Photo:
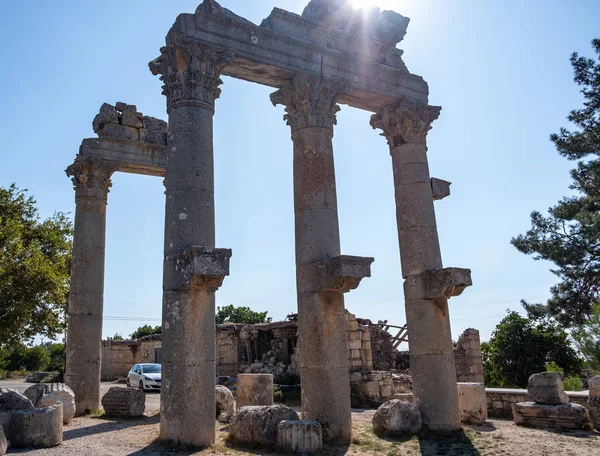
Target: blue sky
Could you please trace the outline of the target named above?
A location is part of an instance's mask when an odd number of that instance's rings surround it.
[[[569,170],[573,165],[557,155],[548,136],[566,124],[567,113],[582,103],[568,59],[572,51],[591,56],[590,40],[599,36],[600,1],[514,0],[501,1],[463,0],[384,0],[378,4],[412,18],[404,41],[399,44],[410,72],[423,76],[430,86],[430,103],[444,108],[429,137],[429,157],[432,176],[452,181],[452,196],[435,204],[445,267],[471,267],[474,285],[449,303],[454,338],[467,327],[479,328],[485,340],[508,308],[520,310],[519,299],[544,300],[555,280],[548,263],[536,262],[516,251],[508,241],[529,227],[529,213],[535,209],[544,211],[568,192]],[[0,185],[16,184],[34,194],[43,217],[57,210],[74,214],[74,192],[64,170],[74,159],[82,139],[94,136],[91,123],[102,102],[135,104],[145,114],[167,119],[159,80],[151,75],[146,64],[157,56],[166,33],[179,13],[194,11],[199,1],[107,0],[100,2],[25,0],[0,4],[0,38],[3,43],[3,70],[0,74],[0,135],[2,139]],[[274,108],[269,101],[270,88],[225,78],[215,117],[215,156],[217,247],[233,248],[231,274],[217,294],[217,305],[246,305],[279,319],[296,310],[292,178],[292,145],[281,107]],[[342,253],[375,257],[371,277],[346,296],[347,309],[360,316],[402,325],[405,321],[395,216],[391,160],[385,140],[369,127],[369,113],[342,106],[334,139]],[[104,335],[128,334],[143,323],[159,324],[161,315],[164,196],[161,178],[116,173],[108,203]],[[308,0],[222,0],[222,5],[258,24],[275,6],[300,13]]]

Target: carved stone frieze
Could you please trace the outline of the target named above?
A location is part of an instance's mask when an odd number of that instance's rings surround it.
[[[402,144],[411,143],[425,144],[427,134],[431,127],[432,122],[436,120],[439,116],[442,108],[428,105],[410,100],[406,98],[402,98],[396,104],[384,107],[371,117],[371,126],[375,129],[380,129],[383,131],[382,136],[386,137],[391,150],[392,149]]]
[[[291,128],[292,132],[309,127],[320,127],[332,130],[337,121],[335,116],[341,109],[336,103],[337,98],[348,90],[348,85],[343,82],[329,80],[323,77],[300,71],[289,84],[270,95],[273,105],[281,104],[285,106],[286,114],[283,118]]]
[[[221,286],[225,276],[229,275],[229,262],[232,255],[231,249],[221,249],[202,247],[193,247],[166,261],[174,263],[174,268],[180,275],[180,281],[179,288],[190,288],[205,289],[209,291],[215,291]]]
[[[169,111],[178,104],[195,105],[213,109],[215,100],[220,96],[222,81],[219,77],[223,68],[233,61],[233,51],[229,50],[225,51],[198,44],[189,39],[169,36],[167,46],[161,48],[161,56],[149,63],[150,70],[155,75],[159,75],[163,85],[163,93],[167,98],[167,110]]]
[[[71,177],[76,194],[76,198],[83,197],[87,197],[100,198],[106,200],[112,183],[110,177],[118,169],[118,163],[110,161],[86,157],[78,155],[73,164],[66,169],[67,176]]]

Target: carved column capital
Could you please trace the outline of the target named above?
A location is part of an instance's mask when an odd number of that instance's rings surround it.
[[[406,143],[426,144],[426,136],[431,127],[432,122],[438,118],[441,111],[441,107],[431,106],[404,98],[399,100],[396,104],[385,107],[371,117],[370,123],[373,128],[383,130],[382,136],[386,138],[391,149]]]
[[[76,195],[76,199],[80,197],[88,197],[104,199],[106,201],[109,190],[112,185],[110,177],[118,169],[118,164],[114,162],[77,155],[75,162],[65,170],[67,175],[71,178]]]
[[[347,92],[348,86],[346,82],[332,81],[320,76],[313,75],[306,72],[299,72],[289,84],[271,94],[270,98],[274,106],[281,104],[285,106],[286,114],[283,118],[291,128],[292,132],[309,127],[320,127],[332,130],[336,122],[336,113],[340,111],[340,107],[336,103],[338,96]]]
[[[219,87],[222,83],[220,75],[225,66],[233,61],[233,51],[224,51],[198,44],[186,38],[168,38],[167,46],[160,48],[161,55],[148,64],[153,75],[159,75],[163,85],[163,93],[167,98],[167,112],[178,105],[199,106],[213,110],[215,101],[220,95],[221,91]]]

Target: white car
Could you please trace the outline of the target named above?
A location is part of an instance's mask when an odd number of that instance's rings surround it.
[[[127,376],[127,387],[138,387],[143,390],[160,390],[161,386],[161,364],[137,364],[132,367]]]

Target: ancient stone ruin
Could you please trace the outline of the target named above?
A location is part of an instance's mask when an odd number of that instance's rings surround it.
[[[150,70],[161,79],[167,102],[168,124],[142,115],[132,104],[104,105],[93,126],[99,137],[84,140],[76,160],[66,171],[74,183],[76,206],[69,316],[66,383],[75,391],[78,413],[99,408],[106,208],[112,173],[117,171],[164,176],[166,191],[162,357],[163,383],[159,437],[186,445],[210,446],[215,440],[215,293],[229,273],[230,250],[215,247],[213,147],[213,117],[223,75],[274,87],[271,102],[284,107],[293,142],[294,190],[297,273],[299,366],[302,388],[302,417],[324,424],[323,439],[340,443],[351,441],[350,382],[341,381],[349,372],[343,295],[371,274],[372,259],[341,254],[332,140],[339,103],[372,112],[371,126],[382,131],[390,150],[393,170],[407,322],[409,328],[420,328],[411,335],[410,354],[414,400],[428,430],[454,430],[461,427],[447,299],[460,294],[471,282],[469,269],[443,268],[433,202],[449,194],[449,183],[429,177],[426,137],[442,108],[428,105],[428,86],[424,80],[408,71],[396,46],[405,35],[409,20],[391,11],[372,10],[366,19],[345,0],[311,0],[300,16],[277,8],[258,26],[221,7],[215,0],[205,0],[193,14],[179,14]]]

